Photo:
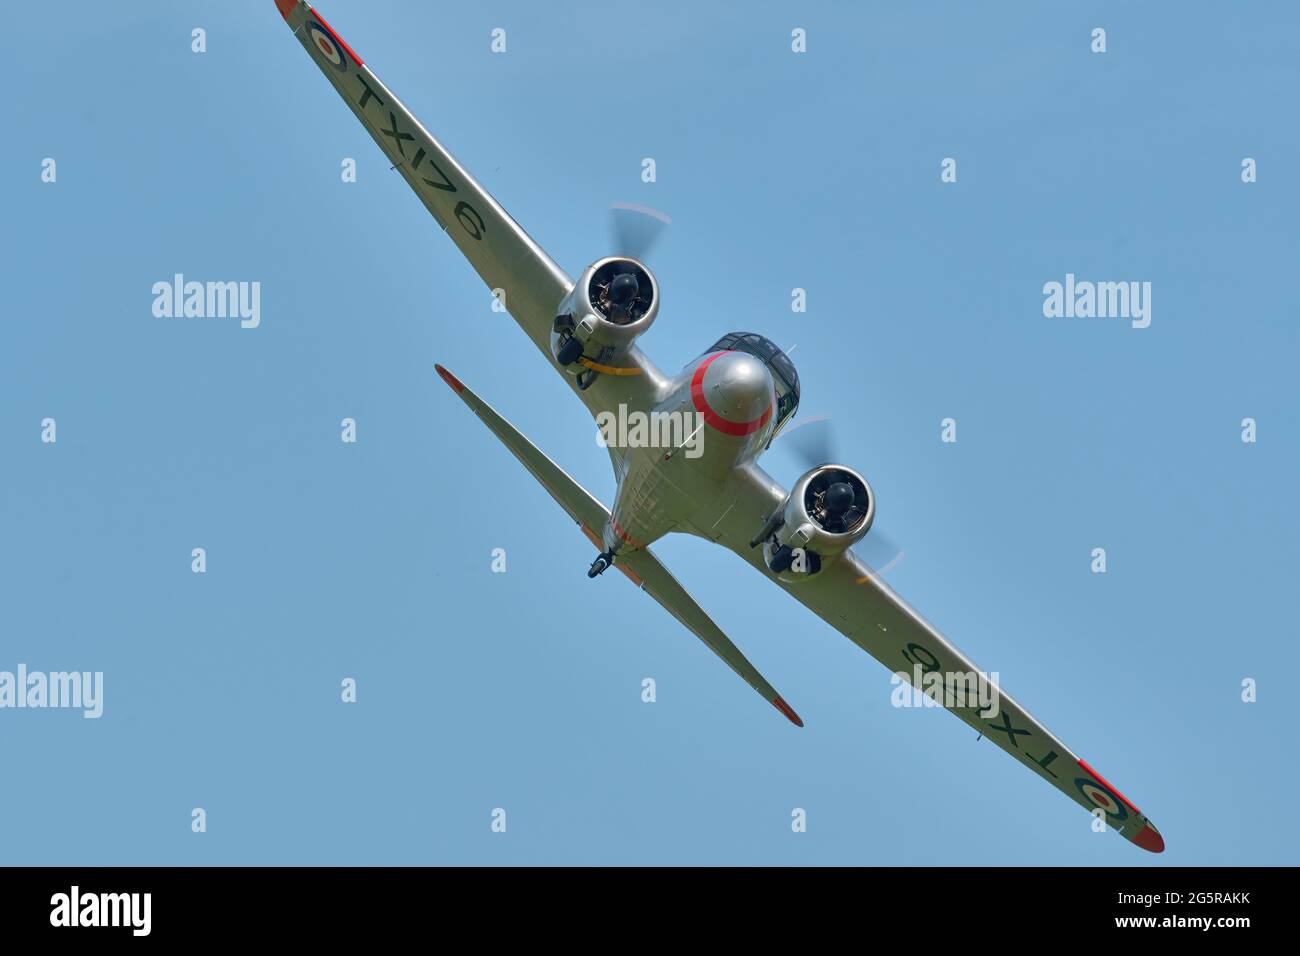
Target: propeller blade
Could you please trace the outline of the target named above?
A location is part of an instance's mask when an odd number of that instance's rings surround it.
[[[854,546],[854,550],[877,574],[886,574],[895,567],[903,559],[903,552],[888,535],[881,532],[873,525],[872,529],[858,542]]]
[[[828,418],[823,416],[808,419],[783,431],[776,444],[796,455],[806,464],[807,469],[837,461],[834,449],[834,444]]]
[[[668,215],[655,209],[631,203],[618,202],[611,204],[609,216],[612,247],[615,253],[626,255],[645,261],[650,251],[671,221]]]

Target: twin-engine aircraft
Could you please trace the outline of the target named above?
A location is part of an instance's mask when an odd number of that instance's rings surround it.
[[[877,501],[865,477],[842,463],[819,463],[786,490],[757,464],[757,459],[797,411],[800,380],[788,356],[762,335],[739,332],[725,336],[677,374],[663,373],[635,344],[659,315],[659,286],[642,261],[619,255],[598,259],[573,281],[414,117],[316,11],[302,0],[276,0],[276,6],[308,54],[436,220],[550,364],[599,422],[640,412],[653,423],[698,423],[689,434],[670,427],[668,448],[661,442],[607,442],[618,484],[612,510],[594,498],[448,370],[437,365],[438,374],[558,502],[598,550],[589,577],[614,566],[673,615],[793,724],[804,726],[798,715],[647,548],[668,532],[684,532],[719,543],[891,669],[928,685],[956,715],[1032,771],[1146,851],[1162,852],[1164,838],[1134,804],[991,682],[998,706],[948,696],[949,680],[978,673],[972,662],[908,605],[851,548],[871,529]]]

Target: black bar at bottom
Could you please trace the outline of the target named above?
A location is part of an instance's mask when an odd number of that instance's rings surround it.
[[[496,944],[511,937],[531,946],[590,938],[610,944],[642,938],[667,946],[686,938],[799,940],[844,930],[861,942],[878,933],[966,945],[989,945],[1008,932],[1023,939],[1130,935],[1183,940],[1194,935],[1227,943],[1245,932],[1285,930],[1289,920],[1282,910],[1296,876],[1295,869],[1071,869],[967,868],[690,869],[160,868],[13,868],[0,870],[0,923],[7,941],[35,937],[86,944],[137,939],[211,943],[283,938],[338,943],[404,941],[415,933]]]

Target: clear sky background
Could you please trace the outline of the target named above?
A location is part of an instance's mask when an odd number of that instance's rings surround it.
[[[433,373],[442,361],[604,501],[614,482],[589,417],[491,297],[290,34],[271,1],[15,4],[6,12],[3,182],[6,321],[0,327],[0,669],[104,671],[105,714],[0,710],[0,862],[28,864],[675,864],[1297,864],[1300,850],[1294,807],[1297,541],[1297,93],[1300,11],[1295,4],[423,3],[323,0],[320,13],[571,275],[608,250],[607,205],[637,201],[674,217],[652,257],[664,308],[642,346],[664,369],[678,369],[729,329],[755,330],[791,348],[804,383],[800,418],[831,415],[841,456],[875,485],[879,527],[904,548],[889,583],[1153,819],[1169,846],[1160,858],[1090,828],[1090,816],[948,713],[891,707],[888,670],[721,549],[675,536],[655,550],[804,718],[797,731],[622,575],[586,579],[591,544]],[[180,271],[189,279],[261,281],[261,326],[153,317],[151,285]],[[1152,325],[1044,318],[1043,283],[1078,278],[1152,282]],[[763,463],[788,486],[802,469],[778,441]],[[1107,549],[1108,574],[1090,573],[1092,548]],[[939,442],[942,418],[958,420],[957,444]],[[342,678],[358,680],[357,704],[339,702]],[[957,158],[958,182],[940,183],[942,158]],[[1241,183],[1242,157],[1257,159],[1259,182]],[[1259,442],[1242,444],[1240,420],[1257,419]],[[57,419],[57,445],[40,442],[42,418]],[[792,28],[808,30],[808,53],[790,52]],[[1095,26],[1108,30],[1108,53],[1089,52]],[[507,30],[507,54],[489,52],[492,28]],[[358,443],[340,442],[342,418],[357,419]],[[340,182],[342,158],[357,159],[358,182]],[[790,311],[792,288],[807,288],[808,312]],[[207,53],[190,52],[192,28],[207,29]],[[42,158],[57,159],[57,183],[40,182]],[[1241,702],[1242,679],[1258,680],[1258,703]],[[194,547],[207,549],[207,574],[189,570]],[[658,702],[641,703],[642,678],[657,680]],[[191,833],[192,808],[206,809],[208,832]],[[640,182],[645,156],[657,159],[658,182]],[[494,807],[506,808],[507,833],[489,831]],[[807,833],[791,833],[792,809],[807,810]]]

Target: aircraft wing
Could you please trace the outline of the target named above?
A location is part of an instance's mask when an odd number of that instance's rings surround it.
[[[573,284],[570,278],[421,124],[315,10],[302,0],[275,0],[278,9],[312,59],[391,162],[491,290],[504,290],[504,305],[533,342],[550,358],[549,336],[556,309]]]
[[[617,556],[614,564],[638,587],[645,591],[695,635],[765,699],[796,725],[802,727],[802,721],[770,684],[708,616],[648,549]],[[605,506],[579,485],[507,421],[443,367],[436,366],[438,373],[448,385],[543,486],[598,549],[602,549],[599,533],[610,514]]]
[[[714,515],[702,515],[690,525],[691,532],[727,546],[891,670],[905,674],[910,684],[919,669],[924,689],[928,680],[949,681],[952,675],[977,673],[976,665],[901,598],[850,549],[809,578],[786,586],[765,565],[762,547],[751,549],[748,543],[767,517],[785,500],[786,492],[757,465],[734,474],[722,503],[731,505],[722,518],[712,523]],[[1109,825],[1135,844],[1151,852],[1163,852],[1164,840],[1150,820],[1127,798],[999,688],[996,713],[986,718],[979,707],[949,707],[957,716],[1056,789],[1089,811],[1101,808]]]

